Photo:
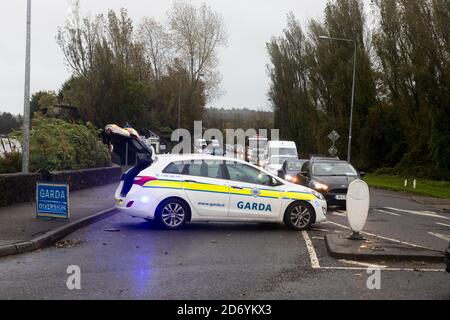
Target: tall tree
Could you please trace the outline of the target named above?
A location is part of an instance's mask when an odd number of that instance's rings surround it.
[[[442,175],[450,175],[450,130],[448,124],[450,120],[450,59],[448,26],[450,25],[450,2],[443,0],[427,0],[418,2],[403,0],[377,0],[375,4],[379,14],[379,27],[373,38],[377,53],[381,78],[387,95],[381,97],[385,104],[390,105],[397,110],[403,128],[406,134],[407,153],[403,158],[400,167],[429,167],[428,174],[433,175],[433,171],[440,171]]]
[[[227,45],[227,34],[224,23],[223,18],[204,3],[198,7],[190,3],[182,1],[174,2],[173,6],[168,13],[168,20],[173,44],[177,53],[177,58],[182,65],[183,69],[188,70],[190,77],[190,85],[194,88],[198,85],[202,77],[207,85],[207,92],[211,96],[221,80],[217,68],[218,64],[217,51],[220,47]]]

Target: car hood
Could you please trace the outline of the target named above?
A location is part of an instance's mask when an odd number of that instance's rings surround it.
[[[308,193],[310,194],[314,192],[314,190],[304,186],[291,183],[285,183],[285,184],[282,189],[286,192],[295,192]]]
[[[330,187],[331,189],[336,188],[348,188],[351,182],[360,178],[356,176],[314,176],[312,180],[312,181],[321,183],[326,185]]]

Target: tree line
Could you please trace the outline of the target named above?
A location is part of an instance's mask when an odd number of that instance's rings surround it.
[[[354,46],[351,42],[325,40],[322,36],[348,39],[356,41],[356,60],[357,66],[353,132],[352,160],[360,169],[371,170],[383,168],[380,172],[388,173],[411,174],[424,177],[450,179],[450,2],[446,0],[373,0],[369,8],[365,8],[362,0],[334,0],[327,3],[322,20],[311,19],[303,26],[291,12],[288,16],[286,28],[281,36],[273,38],[266,46],[271,60],[268,69],[271,80],[269,94],[275,114],[275,126],[281,128],[281,135],[286,139],[295,139],[302,155],[326,154],[331,143],[326,136],[334,129],[342,136],[337,143],[341,158],[346,158],[352,86]]]
[[[8,135],[13,131],[19,129],[22,124],[22,118],[21,116],[17,116],[7,112],[3,112],[1,113],[0,114],[0,135]]]
[[[197,6],[187,2],[175,2],[168,12],[166,21],[160,21],[147,17],[137,24],[129,17],[125,8],[117,12],[110,10],[107,15],[99,14],[93,18],[81,16],[79,2],[72,1],[71,14],[65,25],[59,29],[56,39],[64,55],[65,61],[73,74],[55,95],[59,103],[77,106],[83,120],[101,128],[110,123],[122,125],[128,123],[143,133],[150,129],[170,138],[172,131],[178,127],[178,107],[180,106],[180,127],[192,130],[194,120],[201,119],[206,104],[216,93],[220,78],[218,71],[217,48],[227,45],[227,35],[222,17],[205,4]],[[44,102],[49,100],[46,94]],[[38,103],[43,97],[37,97]]]
[[[225,137],[226,129],[243,129],[245,132],[249,129],[266,129],[270,132],[273,127],[273,112],[258,110],[251,110],[246,108],[242,109],[206,108],[203,117],[203,125],[208,128],[215,128],[221,130]]]

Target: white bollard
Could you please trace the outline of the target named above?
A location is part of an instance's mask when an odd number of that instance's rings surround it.
[[[413,183],[413,188],[416,189],[417,184],[417,180],[414,180]]]
[[[405,189],[408,185],[408,181],[409,180],[405,179],[404,185]]]

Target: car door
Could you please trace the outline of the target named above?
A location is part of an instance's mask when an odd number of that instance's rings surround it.
[[[230,188],[230,195],[229,214],[230,218],[235,218],[265,220],[275,220],[279,217],[281,210],[283,191],[282,184],[274,185],[270,182],[277,180],[258,169],[250,165],[236,162],[227,162],[225,165]]]
[[[188,198],[198,214],[205,217],[228,217],[229,209],[229,187],[226,180],[222,161],[189,161],[184,168],[182,184]]]
[[[301,179],[301,184],[304,186],[308,187],[311,180],[311,162],[307,161],[303,166],[300,173]]]

